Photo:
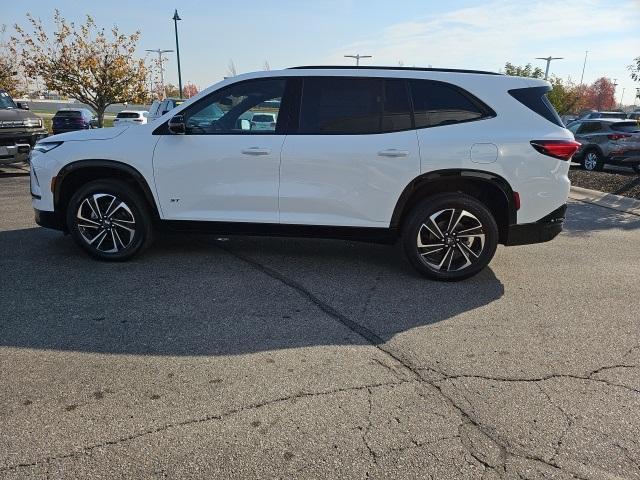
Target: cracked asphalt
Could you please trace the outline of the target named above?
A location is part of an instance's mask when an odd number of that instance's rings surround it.
[[[397,248],[340,241],[171,235],[162,238],[143,256],[124,264],[99,263],[86,258],[64,235],[33,224],[26,176],[2,175],[0,181],[0,479],[43,478],[248,478],[640,479],[640,217],[572,201],[566,231],[551,243],[499,249],[489,269],[472,279],[456,284],[436,283],[417,277]]]

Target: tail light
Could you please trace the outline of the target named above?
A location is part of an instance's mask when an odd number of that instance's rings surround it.
[[[530,142],[534,149],[543,154],[555,158],[568,161],[574,155],[581,145],[580,143],[572,140],[534,140]]]
[[[615,134],[611,134],[607,135],[607,138],[611,140],[619,140],[623,138],[627,138],[632,136],[631,134],[617,133]]]

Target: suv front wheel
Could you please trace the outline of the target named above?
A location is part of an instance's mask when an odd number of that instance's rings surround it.
[[[494,218],[485,206],[476,198],[460,193],[445,193],[426,198],[416,205],[411,211],[403,229],[402,241],[405,254],[412,266],[425,276],[435,280],[458,281],[471,277],[486,267],[493,257],[498,243],[498,229]]]
[[[66,218],[68,229],[77,244],[88,253],[97,259],[111,261],[124,261],[145,249],[152,241],[153,233],[152,224],[146,203],[137,192],[133,191],[126,183],[112,180],[97,180],[86,184],[73,195],[68,205]]]

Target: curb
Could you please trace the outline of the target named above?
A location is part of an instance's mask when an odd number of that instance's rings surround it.
[[[630,214],[640,216],[640,200],[594,190],[586,189],[581,187],[571,186],[569,197],[573,199]]]

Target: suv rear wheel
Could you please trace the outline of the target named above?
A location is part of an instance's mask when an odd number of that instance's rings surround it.
[[[126,183],[112,180],[97,180],[82,186],[72,197],[68,205],[66,219],[69,231],[78,245],[96,259],[111,261],[121,261],[129,259],[149,246],[153,238],[152,224],[146,203],[137,192],[133,191]]]
[[[584,153],[581,163],[584,169],[588,171],[602,171],[604,164],[604,162],[601,155],[598,150],[592,149]]]
[[[485,268],[493,257],[498,243],[498,229],[494,218],[487,208],[478,200],[473,197],[459,193],[445,193],[426,198],[415,206],[411,211],[403,229],[402,238],[404,251],[410,263],[423,275],[435,280],[458,281],[471,277]]]

